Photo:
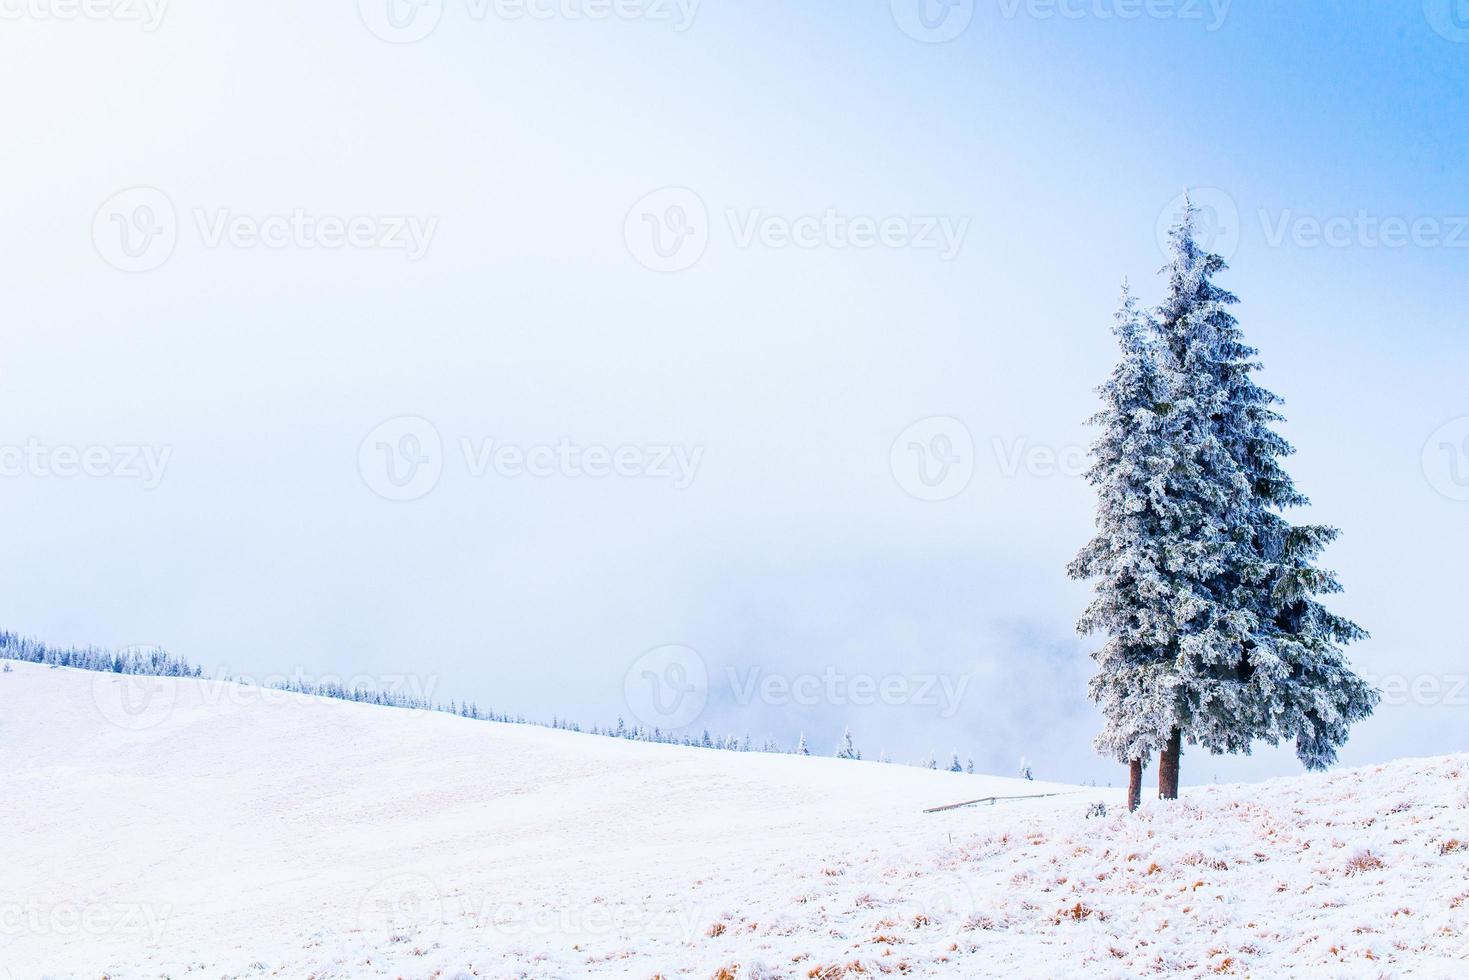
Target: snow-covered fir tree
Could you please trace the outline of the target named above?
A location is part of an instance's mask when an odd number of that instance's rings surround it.
[[[809,756],[810,752],[804,732],[800,732],[799,738],[797,746],[795,750],[795,754],[805,756]]]
[[[855,748],[849,728],[844,727],[844,731],[836,752],[835,757],[839,759],[854,760],[860,760],[861,756],[860,752]]]
[[[953,752],[949,769],[950,772],[959,773],[963,773],[963,768],[957,750]]]
[[[1359,626],[1328,611],[1316,597],[1342,591],[1334,574],[1313,564],[1339,531],[1326,525],[1292,525],[1281,512],[1308,503],[1279,462],[1295,451],[1273,428],[1284,419],[1274,408],[1281,400],[1252,379],[1260,364],[1229,309],[1238,299],[1211,281],[1226,265],[1222,258],[1199,247],[1194,237],[1195,208],[1187,204],[1181,222],[1171,231],[1167,294],[1155,317],[1168,368],[1173,410],[1170,431],[1189,462],[1172,490],[1205,533],[1181,524],[1169,543],[1175,551],[1188,554],[1175,648],[1177,678],[1172,705],[1183,738],[1216,752],[1248,752],[1252,741],[1294,741],[1298,758],[1311,770],[1332,764],[1351,724],[1370,715],[1379,695],[1349,668],[1341,646],[1367,636]]]
[[[1102,709],[1104,727],[1094,742],[1098,751],[1125,763],[1145,759],[1163,748],[1176,719],[1170,710],[1174,596],[1165,549],[1170,530],[1178,521],[1178,506],[1169,498],[1168,480],[1179,464],[1168,430],[1169,392],[1155,347],[1156,324],[1143,312],[1126,284],[1113,327],[1120,350],[1118,365],[1100,390],[1102,409],[1089,421],[1101,430],[1094,445],[1088,479],[1097,491],[1096,533],[1067,569],[1072,578],[1095,580],[1095,594],[1077,626],[1081,634],[1104,633],[1107,642],[1092,654],[1098,665],[1089,692]]]
[[[1316,597],[1341,590],[1334,576],[1313,563],[1338,532],[1333,527],[1289,524],[1281,511],[1307,503],[1279,462],[1294,451],[1276,431],[1278,398],[1252,380],[1259,365],[1229,307],[1238,300],[1212,282],[1225,260],[1200,248],[1194,237],[1194,208],[1188,207],[1171,234],[1166,297],[1152,316],[1142,316],[1128,295],[1117,319],[1121,361],[1102,391],[1104,409],[1093,419],[1101,428],[1090,477],[1098,492],[1098,532],[1069,568],[1073,577],[1095,579],[1096,595],[1079,624],[1081,631],[1107,634],[1091,689],[1106,718],[1097,748],[1133,765],[1135,784],[1142,759],[1160,752],[1160,794],[1177,795],[1179,745],[1185,740],[1216,753],[1249,752],[1252,742],[1294,740],[1298,756],[1309,769],[1332,763],[1351,723],[1370,714],[1379,696],[1349,669],[1340,645],[1366,636],[1356,625],[1327,611]]]

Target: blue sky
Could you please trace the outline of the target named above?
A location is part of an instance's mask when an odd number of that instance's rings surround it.
[[[886,3],[701,3],[692,8],[631,2],[632,16],[572,19],[572,0],[537,6],[545,17],[444,0],[433,32],[413,43],[386,43],[374,0],[309,9],[273,2],[220,10],[165,6],[151,31],[127,16],[62,21],[43,4],[12,7],[0,39],[6,108],[2,301],[9,342],[0,375],[0,518],[12,558],[0,576],[0,625],[62,643],[154,644],[233,673],[399,677],[505,710],[606,722],[629,712],[646,650],[693,649],[710,680],[695,726],[832,745],[848,723],[862,748],[906,761],[954,749],[1002,772],[1026,754],[1046,778],[1115,779],[1087,745],[1098,721],[1084,694],[1088,645],[1071,631],[1087,593],[1062,571],[1089,532],[1091,496],[1074,465],[1113,353],[1108,328],[1121,279],[1157,298],[1158,223],[1185,186],[1216,210],[1244,329],[1262,351],[1265,383],[1285,397],[1298,484],[1345,534],[1327,556],[1349,589],[1335,604],[1374,633],[1352,653],[1363,673],[1420,685],[1356,731],[1347,762],[1464,750],[1469,658],[1459,610],[1469,514],[1453,467],[1469,436],[1465,330],[1469,38],[1448,3],[1160,5],[1132,20],[1118,3],[978,3],[962,33],[936,45],[906,35],[915,9]],[[629,449],[630,476],[519,472],[492,462],[496,446],[550,459],[559,445]],[[903,465],[913,426],[921,447],[956,434],[967,482],[928,500]],[[373,463],[431,431],[432,486],[394,488]],[[1295,770],[1288,754],[1192,761],[1185,778],[1252,778]],[[650,226],[674,240],[673,205],[703,236],[660,272]],[[118,235],[163,216],[174,241],[129,258]],[[92,477],[23,456],[26,446],[97,453]],[[893,704],[829,691],[829,673],[892,683]],[[360,248],[291,227],[295,213],[312,225],[366,219]],[[745,683],[755,676],[817,681],[811,704]],[[660,473],[677,448],[697,464],[686,487]],[[860,225],[887,222],[894,244],[860,245]]]

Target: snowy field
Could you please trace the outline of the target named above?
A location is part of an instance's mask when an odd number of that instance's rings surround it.
[[[126,677],[16,663],[0,679],[0,977],[576,977],[1165,976],[1469,977],[1469,757],[1430,759],[1247,786],[1190,789],[1183,801],[1124,814],[1120,793],[875,764],[650,745],[187,680]],[[1066,796],[925,814],[923,808],[984,796],[1070,791]]]

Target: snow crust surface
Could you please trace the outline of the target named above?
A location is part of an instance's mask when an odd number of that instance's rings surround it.
[[[1184,800],[1123,813],[1121,792],[832,759],[722,752],[632,742],[260,690],[196,679],[144,678],[17,664],[0,681],[0,977],[405,977],[720,977],[724,978],[1168,976],[1469,977],[1469,756],[1451,756],[1251,785],[1189,789]],[[1064,793],[925,815],[924,808],[977,797]]]

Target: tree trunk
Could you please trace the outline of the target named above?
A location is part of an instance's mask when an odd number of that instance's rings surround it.
[[[1132,812],[1137,810],[1140,806],[1142,790],[1143,764],[1141,759],[1132,759],[1129,764],[1128,811]]]
[[[1166,747],[1161,754],[1159,762],[1159,798],[1166,800],[1177,799],[1179,794],[1179,768],[1181,753],[1181,731],[1173,728]]]

